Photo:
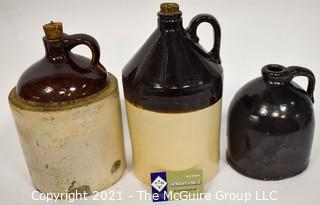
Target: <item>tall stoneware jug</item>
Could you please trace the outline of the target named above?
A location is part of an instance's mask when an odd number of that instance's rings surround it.
[[[219,53],[220,45],[220,27],[213,15],[201,14],[193,18],[188,28],[184,29],[182,23],[181,12],[178,5],[173,3],[163,3],[158,14],[158,26],[153,33],[142,47],[123,69],[123,85],[126,103],[126,107],[133,151],[133,165],[136,176],[146,184],[150,183],[150,173],[157,171],[176,171],[192,169],[203,169],[203,178],[205,182],[214,177],[218,169],[219,153],[220,120],[223,76]],[[196,34],[197,28],[201,22],[208,22],[214,29],[214,46],[208,53],[198,43],[199,39]]]
[[[126,164],[124,156],[123,136],[117,80],[111,73],[107,72],[99,62],[100,54],[99,46],[96,40],[91,36],[84,34],[66,35],[62,30],[62,24],[52,22],[44,26],[45,36],[43,40],[46,52],[45,56],[26,70],[19,79],[16,87],[12,89],[9,95],[9,100],[27,165],[35,188],[42,192],[61,194],[58,198],[63,198],[64,194],[76,192],[90,194],[94,191],[99,191],[115,183],[122,175]],[[92,51],[92,60],[72,53],[70,49],[81,44],[87,45]]]

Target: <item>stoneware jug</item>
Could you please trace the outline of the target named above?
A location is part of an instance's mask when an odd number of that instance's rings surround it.
[[[146,184],[150,184],[150,173],[157,171],[178,171],[192,169],[201,169],[203,173],[203,178],[205,182],[214,177],[218,169],[219,155],[220,119],[223,77],[219,53],[220,45],[220,27],[216,19],[212,15],[200,14],[192,19],[188,28],[184,29],[182,23],[182,19],[178,4],[172,3],[162,3],[158,15],[158,26],[142,47],[124,68],[122,77],[129,127],[133,150],[133,165],[136,176]],[[213,27],[214,33],[214,46],[208,53],[199,45],[196,33],[198,26],[203,22],[209,23]]]
[[[19,79],[16,87],[12,89],[9,95],[9,101],[19,135],[20,141],[33,183],[36,189],[42,192],[60,194],[58,198],[64,198],[65,194],[76,193],[90,194],[96,191],[100,191],[113,184],[121,177],[126,165],[124,155],[123,134],[117,80],[111,73],[107,73],[104,67],[99,63],[100,53],[99,46],[96,40],[91,36],[84,34],[66,35],[62,30],[62,23],[52,22],[44,26],[45,36],[43,40],[46,52],[45,56],[26,70]],[[70,49],[81,44],[87,45],[92,51],[92,60],[72,53]]]
[[[242,87],[236,94],[233,99],[229,108],[227,133],[228,137],[228,145],[227,158],[230,165],[236,170],[244,175],[257,179],[268,180],[277,180],[287,178],[298,174],[305,170],[308,165],[313,138],[314,130],[313,94],[315,85],[315,78],[312,72],[306,68],[295,66],[286,67],[279,65],[271,64],[262,68],[262,76],[251,81]],[[297,76],[304,76],[308,78],[308,87],[306,92],[298,85],[291,80]]]

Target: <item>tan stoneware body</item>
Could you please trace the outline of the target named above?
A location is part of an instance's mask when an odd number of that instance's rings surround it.
[[[104,189],[112,185],[120,178],[124,171],[126,166],[124,151],[122,123],[117,80],[113,75],[109,73],[109,83],[107,87],[95,94],[69,102],[51,103],[38,103],[25,100],[18,96],[14,87],[9,96],[10,105],[19,135],[21,145],[32,180],[33,184],[37,190],[46,193],[63,193],[86,192],[90,194]]]
[[[220,130],[221,108],[222,100],[219,100],[218,102],[204,109],[183,113],[163,113],[151,111],[139,108],[127,101],[126,102],[126,108],[128,116],[128,121],[133,150],[133,165],[136,176],[146,184],[150,184],[150,173],[160,171],[179,171],[193,169],[201,169],[203,172],[203,181],[207,182],[215,176],[218,170],[219,160]]]

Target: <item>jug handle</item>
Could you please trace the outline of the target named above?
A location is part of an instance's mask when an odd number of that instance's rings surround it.
[[[213,61],[218,64],[221,64],[220,55],[220,53],[221,31],[220,26],[217,20],[212,15],[206,14],[199,14],[192,19],[187,29],[186,29],[190,36],[192,40],[196,42],[197,43],[199,43],[199,38],[197,35],[197,29],[200,24],[204,22],[208,23],[213,27],[214,33],[214,44],[212,49],[208,53],[209,58]]]
[[[89,47],[91,51],[92,55],[91,60],[89,67],[90,68],[94,66],[96,66],[100,64],[100,48],[98,43],[96,39],[89,35],[85,34],[77,34],[69,35],[65,34],[64,39],[64,45],[66,50],[69,51],[75,47],[79,45],[85,45]]]
[[[314,104],[314,95],[313,97],[315,86],[315,77],[313,73],[308,69],[303,67],[297,66],[290,66],[288,67],[287,68],[288,75],[287,80],[288,82],[292,80],[295,77],[301,76],[306,77],[308,78],[308,82],[307,91],[306,91],[308,95],[311,99],[311,100]]]

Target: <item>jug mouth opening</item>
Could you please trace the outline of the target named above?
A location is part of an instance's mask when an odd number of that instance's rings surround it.
[[[268,81],[273,83],[274,82],[281,82],[285,79],[282,79],[287,76],[287,68],[281,65],[277,64],[269,64],[265,66],[261,70],[263,78]]]
[[[284,66],[276,64],[270,64],[268,65],[267,65],[263,67],[263,71],[267,72],[268,73],[279,73],[284,72],[286,68]]]

